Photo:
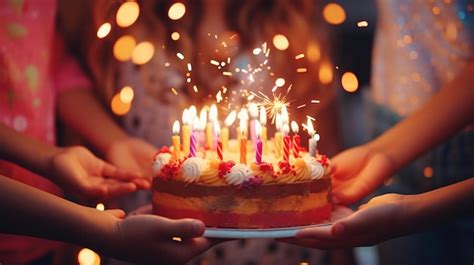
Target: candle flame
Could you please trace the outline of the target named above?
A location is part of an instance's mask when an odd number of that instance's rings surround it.
[[[205,109],[203,109],[205,108],[201,109],[199,118],[200,124],[200,126],[198,126],[202,129],[205,128],[207,121],[207,113]]]
[[[239,120],[243,121],[241,120],[243,120],[247,121],[249,118],[248,112],[247,109],[243,108],[239,111],[238,116]]]
[[[187,108],[186,107],[183,111],[182,116],[182,123],[185,124],[190,124],[190,117],[189,113],[190,114]]]
[[[247,120],[245,119],[240,119],[239,125],[241,132],[242,135],[246,135],[247,131]]]
[[[225,122],[225,126],[228,127],[232,126],[232,125],[234,122],[237,116],[237,114],[235,110],[233,111],[226,117]]]
[[[200,119],[196,116],[194,116],[193,119],[193,130],[199,130],[200,128]]]
[[[261,106],[260,109],[260,122],[262,126],[265,126],[267,122],[266,110],[264,106]]]
[[[279,114],[276,114],[275,122],[275,126],[278,131],[280,131],[282,128],[282,123],[283,123],[282,119],[281,114],[277,113]]]
[[[281,108],[281,118],[283,123],[288,123],[289,121],[289,114],[286,106],[284,104]]]
[[[299,132],[299,127],[297,123],[298,122],[292,121],[291,124],[291,128],[293,132],[294,134],[295,132],[295,134]]]
[[[311,120],[309,116],[307,119],[307,123],[306,128],[310,137],[312,137],[315,133],[315,132],[312,121]]]
[[[290,129],[288,124],[287,123],[283,125],[282,129],[282,133],[286,134],[285,135],[289,133]]]
[[[248,109],[251,117],[254,119],[256,119],[258,116],[258,107],[256,103],[252,102],[249,105]]]
[[[173,124],[173,129],[172,127],[173,134],[178,135],[180,131],[180,124],[178,120],[175,120]]]
[[[214,104],[212,105],[211,105],[209,113],[209,121],[212,121],[210,122],[217,120],[218,116],[218,110],[216,105]]]

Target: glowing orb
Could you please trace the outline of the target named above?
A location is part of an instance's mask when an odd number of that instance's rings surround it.
[[[134,96],[134,92],[132,88],[130,86],[126,86],[122,88],[120,92],[120,100],[125,103],[129,103],[133,100]]]
[[[328,84],[332,82],[333,78],[333,72],[330,64],[328,63],[324,63],[320,66],[319,71],[319,79],[322,84]]]
[[[128,103],[123,102],[120,97],[120,94],[116,94],[112,99],[111,104],[111,108],[114,114],[119,115],[124,115],[128,113],[131,107],[131,103],[130,102]]]
[[[339,4],[333,3],[329,3],[324,7],[323,12],[323,16],[326,21],[330,24],[337,25],[343,23],[346,19],[346,14],[344,9]]]
[[[343,87],[345,91],[350,92],[355,92],[358,88],[358,80],[355,74],[351,72],[348,72],[344,73],[341,79],[341,82]]]
[[[184,15],[186,11],[186,8],[184,4],[179,2],[178,2],[176,3],[175,3],[169,8],[168,13],[168,17],[173,20],[177,20],[181,19]]]
[[[153,57],[154,53],[154,47],[152,43],[147,41],[145,41],[138,44],[133,51],[132,56],[132,61],[136,64],[141,65],[146,63]]]
[[[116,21],[118,26],[123,27],[128,27],[132,25],[138,18],[140,12],[138,2],[129,1],[128,2],[124,2],[119,8],[116,15]]]
[[[175,41],[179,40],[180,38],[180,34],[177,32],[173,32],[171,35],[171,39]]]
[[[101,39],[105,37],[110,33],[111,29],[111,24],[109,23],[103,23],[99,28],[97,32],[97,36],[100,40]]]
[[[280,87],[284,86],[285,82],[285,79],[281,78],[279,78],[275,81],[275,85],[278,87]]]
[[[132,54],[136,45],[136,41],[133,37],[129,35],[127,35],[120,37],[115,43],[113,49],[113,53],[115,58],[120,61],[125,61],[129,60],[132,56]]]
[[[287,37],[281,34],[278,34],[273,37],[273,45],[279,50],[284,50],[288,49],[289,45],[289,41],[288,41]]]

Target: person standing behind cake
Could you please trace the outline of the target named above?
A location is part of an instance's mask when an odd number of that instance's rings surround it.
[[[318,119],[318,129],[323,138],[320,149],[326,154],[334,154],[338,147],[335,108],[335,89],[330,89],[331,85],[319,83],[315,77],[322,62],[328,62],[327,36],[319,24],[318,6],[312,1],[227,1],[207,0],[186,2],[186,11],[183,17],[176,21],[168,18],[168,11],[174,1],[139,1],[140,17],[131,27],[120,28],[114,23],[108,36],[101,40],[96,37],[97,28],[105,22],[115,21],[115,15],[119,6],[112,1],[96,2],[68,8],[94,14],[94,23],[76,21],[77,25],[89,25],[84,34],[88,36],[79,49],[87,60],[87,64],[95,80],[103,90],[103,98],[108,102],[125,85],[131,86],[134,91],[134,100],[130,111],[123,118],[124,128],[131,134],[142,138],[157,146],[170,145],[171,125],[174,120],[180,120],[183,109],[193,104],[201,107],[207,102],[214,102],[217,91],[224,85],[229,91],[243,89],[257,91],[261,89],[269,96],[278,76],[285,78],[287,84],[280,90],[283,95],[288,85],[293,84],[289,98],[294,100],[290,114],[299,122],[307,121],[303,113],[315,115]],[[321,252],[307,250],[269,241],[249,240],[225,243],[201,258],[215,264],[231,262],[237,264],[275,262],[298,263],[304,260],[312,260],[316,262],[321,259]],[[262,82],[241,84],[239,79],[223,76],[222,71],[209,64],[210,60],[227,61],[227,57],[233,59],[226,69],[233,72],[235,68],[246,68],[247,64],[258,65],[264,62],[265,58],[253,56],[253,49],[261,46],[264,41],[271,50],[269,61],[274,77],[266,77]],[[129,60],[120,63],[113,55],[114,42],[123,35],[132,35],[137,42],[150,41],[154,46],[154,56],[146,64],[138,65]],[[272,40],[276,34],[284,34],[290,42],[288,50],[280,51],[273,46]],[[79,43],[77,29],[65,29],[76,34],[68,34],[70,44]],[[186,82],[187,62],[192,62],[191,85]],[[313,57],[301,60],[294,59],[298,54],[306,54],[309,49],[313,52]],[[145,197],[136,201],[130,209],[144,203],[150,203],[151,199]],[[309,106],[303,111],[296,112],[296,106],[305,103]],[[310,104],[310,99],[320,99],[321,105]],[[179,40],[170,39],[173,32],[179,33]],[[299,67],[308,69],[308,73],[296,73]],[[67,7],[62,17],[71,19]],[[182,61],[176,55],[179,51],[186,58]],[[194,84],[199,88],[197,93],[192,90]],[[224,120],[226,113],[221,113],[220,119]],[[237,106],[247,102],[236,101]],[[171,93],[173,87],[178,95]],[[77,15],[79,19],[87,15]],[[103,56],[97,61],[97,55]]]
[[[58,239],[65,235],[54,235],[47,220],[54,208],[42,209],[47,216],[37,216],[39,207],[43,207],[40,197],[51,201],[60,202],[64,207],[59,207],[67,213],[86,207],[64,203],[58,196],[64,196],[64,192],[83,198],[92,199],[114,196],[150,187],[149,182],[142,178],[142,172],[131,167],[129,171],[121,170],[121,163],[116,167],[96,157],[84,147],[68,147],[60,148],[56,146],[56,114],[69,126],[75,129],[95,148],[112,162],[116,162],[115,155],[110,153],[120,149],[120,155],[130,158],[129,164],[138,163],[135,158],[145,157],[148,144],[142,141],[128,137],[122,129],[118,127],[101,107],[94,95],[89,81],[66,51],[61,38],[56,31],[55,24],[57,2],[53,0],[37,1],[14,1],[0,0],[0,110],[0,176],[2,188],[2,231]],[[0,234],[0,263],[7,264],[52,263],[59,243],[29,237]],[[28,217],[18,222],[20,215],[25,216],[25,211],[30,211]],[[43,229],[42,233],[28,233],[37,228]],[[53,221],[66,225],[59,217]],[[161,228],[169,230],[169,225]],[[38,203],[38,207],[30,207]]]

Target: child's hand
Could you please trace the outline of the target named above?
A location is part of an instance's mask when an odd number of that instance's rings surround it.
[[[111,217],[112,221],[110,234],[100,247],[104,254],[141,264],[183,264],[195,256],[205,251],[213,245],[210,240],[202,237],[205,228],[203,223],[197,220],[188,219],[174,220],[147,214],[130,216],[122,220],[115,218],[116,217],[121,218],[120,213],[116,214],[112,213],[115,217]],[[181,242],[173,240],[174,237],[179,237]]]
[[[372,198],[366,205],[360,206],[359,210],[347,217],[336,222],[331,226],[304,229],[298,233],[295,239],[285,239],[284,242],[295,244],[302,246],[323,249],[338,249],[361,246],[373,245],[380,242],[406,234],[410,233],[415,224],[419,223],[416,216],[416,199],[412,198],[417,195],[410,196],[395,194],[387,194]]]
[[[96,157],[89,151],[85,147],[74,147],[62,148],[50,158],[49,167],[49,171],[54,176],[54,180],[65,190],[79,196],[88,198],[105,197],[111,197],[135,191],[139,187],[143,187],[149,185],[147,181],[145,181],[135,174],[120,170],[113,166]]]
[[[377,188],[389,176],[393,173],[393,165],[391,159],[383,151],[375,150],[368,145],[363,145],[342,152],[331,159],[332,167],[332,172],[333,198],[336,203],[347,204],[353,203],[361,199]]]
[[[106,153],[106,159],[118,168],[134,172],[138,172],[143,177],[150,180],[152,176],[151,171],[151,163],[157,149],[155,147],[141,139],[128,137],[121,140],[115,141],[108,149]]]

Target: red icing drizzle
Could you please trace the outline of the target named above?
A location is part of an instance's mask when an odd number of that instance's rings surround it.
[[[222,178],[227,174],[229,173],[231,169],[235,164],[235,162],[233,161],[229,161],[225,162],[221,162],[219,165],[218,170],[219,171],[218,174],[219,177]]]
[[[329,166],[329,161],[326,155],[322,155],[316,159],[319,161],[317,162],[321,163],[322,166],[327,167]]]
[[[290,172],[292,168],[291,169],[291,164],[287,161],[280,161],[278,164],[279,167],[283,174],[286,174]]]
[[[160,173],[161,178],[171,180],[175,179],[177,176],[181,167],[181,163],[177,162],[171,162],[165,165],[164,165],[161,171],[161,175]]]

